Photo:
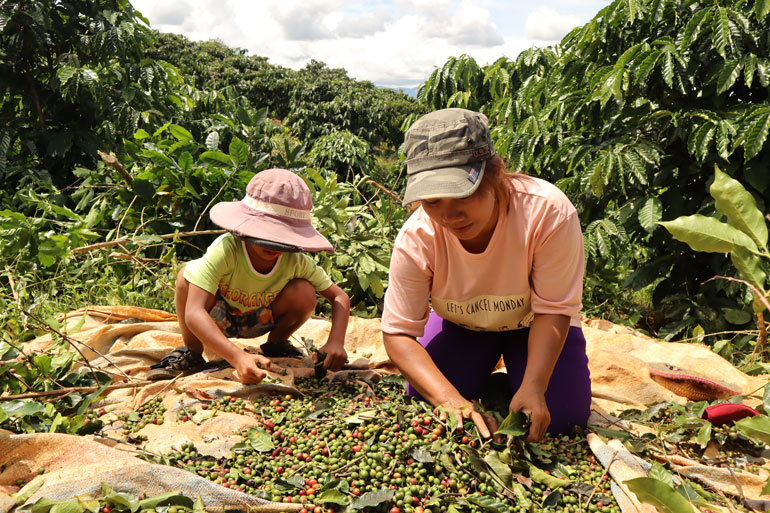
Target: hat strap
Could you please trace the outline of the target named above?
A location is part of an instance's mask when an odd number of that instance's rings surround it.
[[[262,212],[303,220],[309,220],[311,217],[311,212],[307,210],[298,209],[279,204],[271,203],[256,199],[247,195],[241,200],[249,208]]]

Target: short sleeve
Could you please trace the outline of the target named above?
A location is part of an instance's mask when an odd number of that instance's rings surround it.
[[[214,295],[217,293],[222,277],[232,272],[235,266],[236,255],[234,250],[235,248],[235,243],[230,234],[225,234],[214,241],[209,247],[202,258],[188,262],[185,267],[184,276],[187,281],[201,288]],[[228,235],[232,240],[227,240]]]
[[[309,281],[317,292],[324,291],[333,285],[333,281],[321,267],[317,265],[309,255],[303,254],[298,254],[298,270],[297,277],[305,279]]]
[[[408,241],[406,237],[398,237],[391,258],[388,287],[385,296],[381,327],[383,332],[393,334],[405,334],[417,338],[422,336],[430,313],[429,302],[433,276],[433,272],[426,254],[426,248],[421,248],[413,241]]]
[[[582,303],[583,281],[585,262],[582,234],[577,213],[573,212],[540,241],[535,249],[531,275],[531,303],[532,311],[537,314],[560,314],[579,319]]]

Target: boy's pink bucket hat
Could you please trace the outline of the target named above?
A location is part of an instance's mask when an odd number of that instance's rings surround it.
[[[309,188],[302,178],[290,171],[283,169],[267,169],[256,174],[249,182],[244,198],[240,201],[220,202],[212,207],[210,217],[212,222],[237,236],[262,240],[295,247],[302,251],[314,252],[333,251],[333,245],[311,225],[312,198]]]

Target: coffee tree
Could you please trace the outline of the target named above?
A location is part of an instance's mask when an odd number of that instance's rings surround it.
[[[714,164],[748,187],[762,210],[768,199],[770,148],[766,143],[770,122],[770,40],[767,36],[769,4],[765,1],[616,0],[600,11],[594,19],[570,32],[556,47],[528,50],[514,60],[505,58],[479,68],[466,57],[432,74],[418,95],[434,108],[449,106],[479,108],[490,117],[497,150],[516,168],[558,183],[578,207],[584,227],[591,295],[597,302],[609,298],[620,289],[646,290],[651,295],[653,324],[645,326],[668,338],[679,336],[699,324],[714,331],[738,327],[723,316],[725,310],[741,308],[749,298],[738,284],[721,281],[704,282],[714,275],[733,272],[726,257],[696,255],[655,223],[714,206],[707,190]]]

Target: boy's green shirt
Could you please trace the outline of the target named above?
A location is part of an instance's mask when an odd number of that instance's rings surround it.
[[[263,307],[268,307],[290,280],[297,278],[307,279],[318,292],[328,289],[333,283],[327,274],[305,253],[283,253],[269,273],[263,275],[254,269],[248,257],[244,242],[237,239],[230,233],[226,233],[216,239],[209,247],[204,256],[186,264],[184,276],[188,281],[212,294],[222,296],[230,307],[244,313]]]

